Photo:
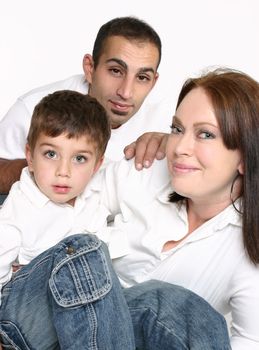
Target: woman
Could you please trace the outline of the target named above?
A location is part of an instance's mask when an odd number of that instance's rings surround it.
[[[160,280],[183,286],[193,291],[208,301],[216,310],[225,315],[232,312],[231,337],[232,349],[259,349],[259,343],[259,207],[258,203],[259,193],[259,84],[245,73],[223,69],[212,72],[198,78],[187,80],[180,93],[172,126],[172,132],[168,140],[166,153],[167,161],[156,162],[152,168],[137,172],[132,164],[123,162],[107,169],[105,174],[108,205],[115,215],[115,230],[121,230],[126,236],[129,246],[128,254],[112,262],[124,288],[151,279]]]

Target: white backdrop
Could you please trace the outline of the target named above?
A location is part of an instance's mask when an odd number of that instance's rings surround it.
[[[145,20],[155,28],[161,37],[163,45],[162,61],[159,69],[160,78],[152,96],[161,95],[171,96],[173,109],[180,86],[186,77],[198,74],[205,66],[223,65],[242,70],[259,80],[259,0],[160,0],[111,0],[107,1],[67,0],[7,0],[0,3],[0,120],[18,96],[37,86],[64,78],[82,72],[81,63],[84,54],[92,52],[93,41],[100,26],[105,22],[116,16],[134,15]]]

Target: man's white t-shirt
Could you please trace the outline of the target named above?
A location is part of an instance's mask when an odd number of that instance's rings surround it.
[[[59,90],[74,90],[86,94],[88,93],[88,84],[85,80],[84,75],[75,75],[67,79],[49,84],[35,89],[18,98],[14,105],[10,109],[0,122],[0,158],[9,159],[22,159],[26,157],[24,152],[27,136],[34,107],[44,96]],[[120,160],[124,156],[123,151],[124,147],[134,141],[142,134],[149,131],[170,132],[170,126],[172,117],[173,105],[172,101],[164,100],[152,102],[152,98],[148,96],[138,112],[126,123],[117,129],[113,129],[111,136],[105,155],[109,160]]]

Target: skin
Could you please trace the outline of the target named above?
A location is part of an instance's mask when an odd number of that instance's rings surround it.
[[[158,78],[157,67],[159,56],[158,50],[154,44],[147,42],[130,41],[123,37],[119,36],[113,36],[108,38],[97,66],[95,70],[92,56],[88,54],[84,56],[83,67],[86,78],[90,85],[89,94],[97,99],[103,106],[106,110],[111,121],[112,128],[117,128],[128,121],[139,109],[147,96],[154,86]]]
[[[169,172],[171,175],[171,180],[172,186],[177,193],[187,198],[187,207],[189,227],[189,234],[198,227],[208,220],[215,216],[227,207],[231,202],[230,195],[232,183],[238,172],[243,175],[243,169],[242,158],[238,150],[230,150],[225,147],[215,114],[210,100],[203,89],[199,88],[195,88],[188,93],[178,108],[173,119],[172,128],[172,132],[168,140],[166,152]],[[238,197],[239,193],[240,183],[237,181],[234,187],[234,197]],[[176,243],[168,242],[168,246],[172,247]]]
[[[29,169],[33,174],[36,183],[40,190],[52,201],[57,203],[74,205],[76,197],[81,194],[92,177],[99,168],[103,159],[97,156],[96,145],[92,142],[88,140],[86,136],[82,136],[77,138],[68,138],[65,133],[53,138],[45,135],[41,134],[37,140],[34,150],[32,151],[28,144],[26,147],[26,158],[28,163]]]

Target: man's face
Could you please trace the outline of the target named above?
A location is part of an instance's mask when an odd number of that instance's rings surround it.
[[[97,99],[105,108],[111,122],[112,128],[116,128],[127,122],[140,108],[144,100],[155,84],[158,77],[157,68],[159,57],[159,52],[155,45],[149,42],[130,41],[123,37],[119,36],[114,36],[107,39],[98,63],[96,69],[94,69],[91,55],[86,55],[84,59],[84,69],[87,80],[90,85],[89,94]]]

